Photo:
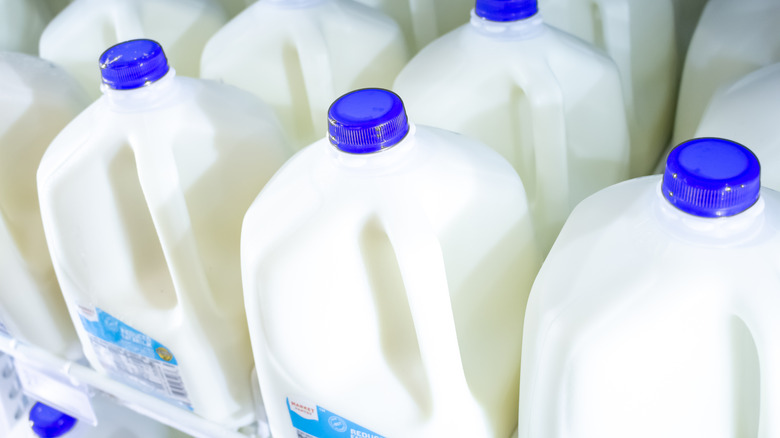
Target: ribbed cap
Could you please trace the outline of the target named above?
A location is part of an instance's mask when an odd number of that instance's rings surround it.
[[[663,194],[668,201],[680,210],[701,217],[712,217],[731,216],[746,210],[758,200],[760,188],[760,165],[756,156],[747,148],[733,141],[717,138],[700,138],[687,141],[674,148],[668,158],[662,185]]]
[[[328,110],[329,134],[329,141],[342,151],[357,154],[373,153],[392,146],[401,141],[409,131],[409,126],[403,103],[398,95],[388,90],[382,89],[361,89],[346,94],[336,100]]]
[[[29,415],[32,430],[38,436],[42,438],[54,438],[62,436],[69,432],[75,425],[78,420],[45,404],[38,402],[32,408]]]
[[[113,89],[122,90],[139,88],[154,82],[163,77],[169,70],[167,59],[161,46],[157,42],[146,39],[138,39],[120,43],[109,48],[102,54],[99,60],[103,83]]]
[[[476,0],[475,9],[476,15],[487,20],[504,22],[521,20],[535,15],[538,11],[537,0]]]

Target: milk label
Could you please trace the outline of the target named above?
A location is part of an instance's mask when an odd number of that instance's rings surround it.
[[[321,407],[312,403],[298,399],[288,398],[287,404],[291,420],[297,434],[297,438],[386,438],[383,436],[372,432]]]
[[[89,339],[99,362],[113,377],[129,383],[138,388],[186,408],[192,411],[192,406],[182,379],[176,359],[169,349],[145,334],[131,327],[97,307],[79,305],[79,316],[83,326],[88,333]]]

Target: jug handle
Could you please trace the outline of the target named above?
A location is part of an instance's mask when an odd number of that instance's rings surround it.
[[[333,100],[339,97],[335,85],[329,51],[322,33],[321,26],[316,23],[310,23],[309,25],[301,26],[295,29],[295,47],[299,54],[300,67],[306,93],[309,103],[311,125],[314,129],[314,134],[318,138],[322,135],[319,131],[319,127],[325,128],[323,123],[327,118],[327,112]]]
[[[169,142],[148,140],[140,142],[134,141],[130,141],[136,157],[139,182],[151,216],[175,290],[178,306],[194,312],[201,308],[220,308],[213,299],[193,234],[189,211],[181,185],[174,155]],[[137,147],[136,144],[144,144],[148,147]],[[181,290],[187,290],[188,294],[182,294]]]
[[[780,366],[780,350],[777,345],[777,340],[780,333],[780,320],[777,316],[777,309],[780,309],[780,294],[777,289],[769,288],[759,288],[752,294],[747,294],[743,296],[742,310],[735,314],[745,323],[753,337],[759,358],[760,405],[759,412],[758,437],[763,438],[775,437],[780,435],[780,417],[777,412],[780,408]]]
[[[462,363],[441,246],[429,220],[414,199],[395,199],[381,216],[383,224],[397,259],[417,337],[422,363],[431,389],[434,418],[450,418],[459,414],[459,421],[452,421],[455,433],[465,436],[478,436],[485,433],[472,425],[466,424],[467,418],[471,419],[477,410],[469,389]],[[465,432],[474,429],[473,435]],[[394,196],[389,194],[386,199]]]
[[[541,71],[534,75],[534,87],[523,86],[525,81],[518,81],[522,92],[527,95],[532,107],[531,121],[536,173],[536,179],[534,199],[534,209],[538,212],[535,216],[535,226],[546,255],[569,214],[570,208],[568,149],[564,103],[561,89],[554,75],[549,71]],[[530,66],[530,68],[550,68],[545,65],[538,67]],[[550,129],[535,128],[550,125]],[[527,126],[528,122],[520,125]]]
[[[113,7],[110,8],[111,12],[111,23],[115,26],[116,39],[116,43],[136,39],[145,38],[146,33],[144,30],[144,26],[140,18],[142,14],[140,10],[141,6],[138,2],[117,1],[113,0]]]
[[[426,0],[408,0],[409,4],[410,14],[412,21],[412,26],[414,41],[413,40],[414,47],[409,47],[416,53],[436,38],[441,32],[441,24],[437,21],[437,16],[433,2]]]

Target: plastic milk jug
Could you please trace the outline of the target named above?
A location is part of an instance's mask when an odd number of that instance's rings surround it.
[[[87,106],[88,99],[81,87],[62,69],[35,56],[12,52],[0,52],[0,333],[40,346],[57,355],[75,358],[80,356],[80,348],[54,273],[42,227],[36,182],[36,171],[45,150],[60,130]]]
[[[295,148],[299,149],[320,138],[327,128],[326,124],[328,107],[338,96],[353,89],[368,87],[390,87],[395,77],[409,59],[403,37],[397,24],[381,12],[349,0],[260,0],[232,20],[211,39],[204,50],[201,69],[203,77],[219,80],[250,91],[273,106]]]
[[[12,431],[22,423],[24,422],[24,415],[33,403],[24,393],[15,368],[13,357],[9,355],[0,352],[0,436],[6,437],[11,436]]]
[[[187,435],[104,399],[93,398],[93,405],[98,416],[98,424],[93,426],[77,419],[48,405],[38,402],[30,410],[27,416],[29,421],[17,429],[11,438],[157,438],[185,438]]]
[[[709,0],[703,12],[689,47],[681,81],[675,124],[673,144],[677,144],[694,135],[703,114],[711,98],[720,87],[728,86],[749,72],[780,61],[780,35],[777,31],[777,24],[780,20],[780,2],[773,0]]]
[[[628,178],[629,164],[629,139],[619,77],[613,62],[581,41],[544,24],[533,0],[479,0],[469,23],[433,42],[411,60],[395,81],[394,89],[404,97],[411,118],[420,123],[455,131],[482,141],[502,154],[512,164],[523,180],[536,226],[545,250],[549,249],[570,211],[580,200],[602,188]]]
[[[26,53],[34,55],[38,55],[38,45],[41,34],[52,17],[52,13],[47,4],[42,0],[0,0],[0,51],[13,51]]]
[[[378,8],[398,22],[401,28],[412,53],[416,53],[433,40],[467,22],[469,15],[469,11],[474,7],[474,0],[357,0],[361,3]]]
[[[642,176],[652,172],[671,135],[679,76],[675,29],[674,0],[539,0],[539,8],[546,23],[581,38],[606,51],[616,64],[621,76],[631,138],[631,176]]]
[[[247,313],[259,381],[272,435],[276,438],[427,437],[508,437],[516,427],[516,402],[522,322],[527,292],[540,262],[522,183],[507,161],[485,146],[452,132],[408,123],[400,97],[386,90],[365,88],[340,97],[329,110],[329,136],[299,151],[273,178],[248,210],[242,230],[242,272]]]
[[[40,41],[40,56],[61,65],[80,82],[94,100],[101,96],[100,89],[94,85],[100,82],[100,71],[94,64],[105,48],[124,41],[142,38],[149,38],[158,41],[166,48],[167,54],[178,73],[185,76],[198,77],[200,73],[200,57],[207,40],[228,21],[226,14],[215,0],[75,0],[47,25]]]
[[[264,184],[289,155],[271,110],[251,95],[233,87],[209,81],[176,76],[158,43],[148,40],[135,40],[110,47],[100,58],[105,93],[61,132],[43,157],[37,176],[44,228],[58,278],[86,356],[94,368],[228,427],[244,425],[252,420],[250,373],[253,363],[243,306],[239,257],[240,228],[243,215]]]
[[[759,161],[748,149],[727,139],[703,138],[685,142],[669,155],[665,174],[636,179],[607,188],[582,202],[571,215],[533,284],[526,314],[520,393],[519,438],[550,438],[701,437],[713,438],[776,437],[780,428],[777,412],[780,401],[780,356],[778,352],[780,291],[780,194],[759,184]]]
[[[780,191],[780,127],[777,122],[780,114],[780,64],[774,64],[748,74],[730,86],[721,88],[713,97],[703,116],[696,135],[728,138],[750,147],[762,163],[762,185]]]

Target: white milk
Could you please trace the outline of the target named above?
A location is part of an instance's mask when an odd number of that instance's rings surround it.
[[[37,57],[20,53],[0,52],[0,154],[0,331],[15,338],[38,345],[55,354],[72,358],[80,356],[78,342],[55,276],[45,239],[40,214],[36,181],[36,170],[46,149],[59,131],[87,106],[88,98],[78,84],[60,68]]]
[[[235,88],[209,81],[174,76],[158,44],[148,40],[136,40],[110,48],[101,58],[105,94],[68,125],[47,150],[38,171],[38,184],[44,227],[57,276],[88,360],[95,368],[228,427],[244,425],[252,419],[250,372],[253,364],[242,299],[239,257],[239,230],[244,213],[261,188],[289,154],[270,110],[253,96]]]
[[[671,135],[679,76],[675,28],[674,0],[539,0],[539,8],[546,23],[579,37],[605,51],[615,62],[621,75],[631,137],[631,176],[648,175],[653,170]]]
[[[748,146],[758,157],[762,166],[762,185],[780,191],[780,125],[777,120],[780,113],[780,64],[773,64],[746,75],[731,86],[722,88],[713,97],[704,115],[696,133],[697,138],[703,136],[728,138]]]
[[[777,32],[777,24],[780,20],[780,2],[773,0],[709,0],[703,12],[690,44],[682,76],[674,130],[673,145],[692,137],[711,98],[720,87],[727,86],[746,74],[767,65],[780,61],[780,32]]]
[[[397,24],[382,13],[350,0],[260,0],[231,21],[211,39],[204,50],[201,69],[202,77],[219,80],[249,91],[260,97],[274,108],[295,148],[299,149],[321,137],[327,128],[326,117],[328,107],[338,96],[353,89],[369,87],[390,87],[394,78],[408,60],[404,39]]]
[[[53,16],[52,12],[44,0],[0,0],[0,51],[13,51],[26,53],[34,55],[38,55],[38,45],[41,34],[46,26]]]
[[[525,327],[520,395],[519,438],[648,438],[652,437],[685,438],[776,437],[779,429],[780,363],[776,340],[780,337],[780,321],[777,317],[780,283],[780,194],[768,188],[759,189],[759,164],[750,151],[725,139],[702,139],[689,141],[672,152],[662,186],[661,176],[640,178],[610,187],[583,201],[571,215],[537,277],[529,299]]]
[[[545,248],[549,248],[572,208],[581,200],[600,189],[629,177],[629,139],[619,77],[614,63],[578,39],[543,24],[539,13],[513,21],[492,21],[473,14],[471,22],[431,43],[406,66],[395,81],[394,89],[403,96],[411,118],[417,122],[458,132],[482,141],[500,153],[512,164],[523,180],[538,233]],[[519,9],[532,3],[519,2]]]
[[[333,104],[330,137],[340,146],[336,147],[325,138],[300,151],[275,175],[246,214],[242,231],[242,270],[247,313],[260,384],[272,434],[275,438],[316,437],[508,437],[517,425],[516,402],[521,334],[526,294],[540,262],[521,181],[508,163],[487,147],[457,134],[424,126],[408,127],[400,100],[388,91],[372,89],[350,93]]]
[[[200,57],[207,40],[228,21],[226,14],[215,0],[75,0],[47,25],[40,41],[40,56],[59,64],[78,80],[94,101],[100,96],[100,72],[95,62],[106,48],[120,42],[142,38],[154,39],[164,45],[171,61],[180,75],[198,77],[200,73]]]
[[[356,0],[362,3],[380,9],[399,23],[405,37],[408,46],[412,53],[416,53],[436,38],[447,33],[468,21],[469,12],[474,6],[474,0]]]
[[[51,437],[72,438],[183,438],[189,436],[181,432],[177,431],[132,411],[100,396],[92,397],[92,403],[98,417],[98,424],[94,426],[78,420],[54,408],[42,403],[36,403],[27,414],[28,421],[24,422],[16,428],[10,438],[47,438]]]

